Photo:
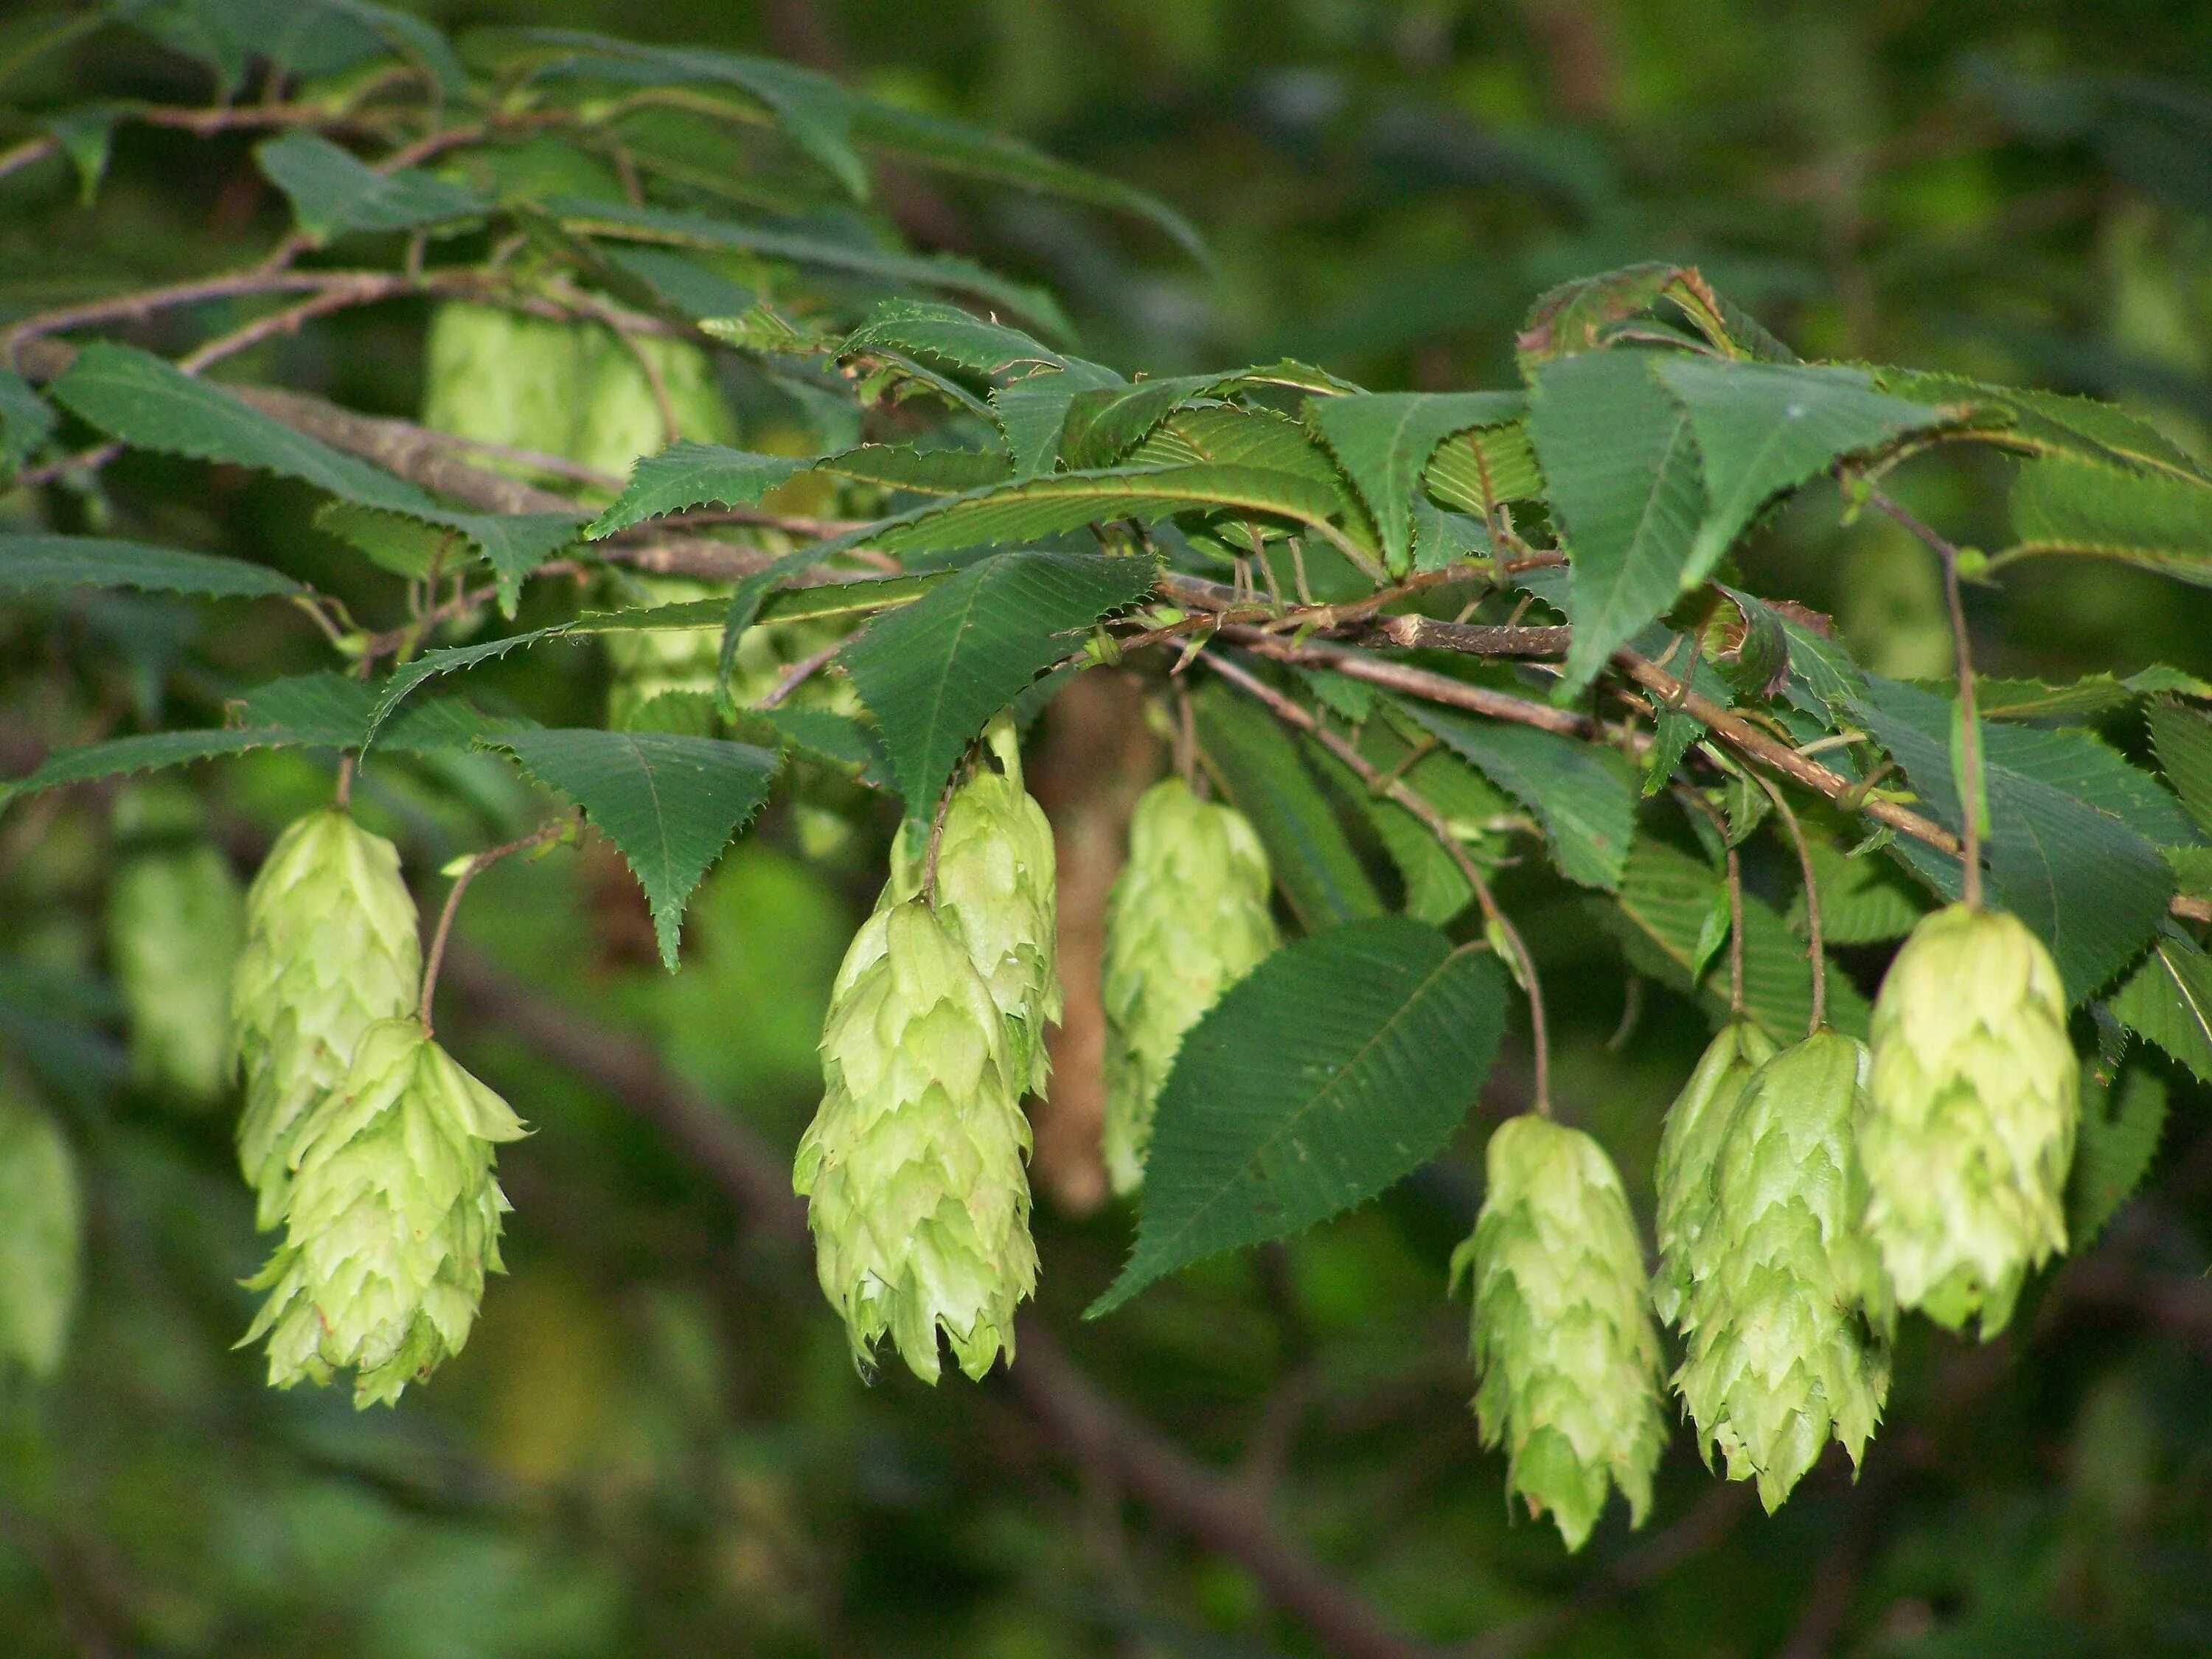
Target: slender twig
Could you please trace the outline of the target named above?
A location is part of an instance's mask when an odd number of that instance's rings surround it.
[[[1979,909],[1982,899],[1981,847],[1985,794],[1984,760],[1970,641],[1960,589],[1959,549],[1904,507],[1878,489],[1869,490],[1868,501],[1936,551],[1942,566],[1948,612],[1954,644],[1959,700],[1956,738],[1961,823],[1962,900],[1970,909]]]
[[[56,153],[58,148],[58,141],[51,137],[39,137],[24,141],[0,154],[0,179],[3,179],[13,173]]]
[[[1743,899],[1740,857],[1735,845],[1729,841],[1728,825],[1723,815],[1703,794],[1687,786],[1677,785],[1674,791],[1679,801],[1705,816],[1720,836],[1724,848],[1725,875],[1730,915],[1730,1006],[1732,1018],[1741,1018],[1745,1006],[1743,922]]]
[[[268,314],[207,342],[176,362],[176,367],[187,374],[196,374],[218,362],[240,354],[279,333],[295,332],[307,321],[333,312],[416,290],[422,283],[404,275],[379,274],[328,289],[294,305]]]
[[[930,903],[933,908],[937,896],[937,875],[940,848],[950,804],[957,787],[957,778],[948,780],[939,798],[933,813],[925,854],[922,884]],[[899,834],[905,834],[902,825]]]
[[[1740,858],[1736,848],[1730,846],[1726,848],[1726,872],[1731,927],[1729,954],[1731,1016],[1741,1018],[1745,1011],[1743,899]]]
[[[1349,677],[1425,699],[1572,737],[1589,738],[1597,734],[1596,722],[1585,715],[1430,672],[1365,655],[1349,648],[1316,640],[1296,646],[1267,631],[1238,624],[1222,626],[1221,636],[1279,660],[1328,666]]]
[[[845,641],[839,640],[808,655],[792,665],[754,705],[757,709],[766,710],[778,707],[810,678],[830,662],[842,648]]]
[[[1815,868],[1808,841],[1797,817],[1778,784],[1754,769],[1745,769],[1771,800],[1787,828],[1800,862],[1807,909],[1808,940],[1808,960],[1812,978],[1812,1004],[1808,1034],[1818,1032],[1825,1024],[1826,969]]]
[[[1487,922],[1513,956],[1528,995],[1530,1014],[1534,1108],[1540,1115],[1550,1117],[1547,1023],[1540,982],[1525,939],[1498,905],[1489,884],[1441,812],[1401,778],[1388,778],[1352,744],[1304,708],[1226,657],[1209,651],[1205,659],[1216,672],[1259,701],[1285,722],[1310,733],[1373,789],[1412,812],[1439,842],[1468,883]]]
[[[550,842],[570,831],[576,820],[565,817],[549,821],[531,834],[471,856],[455,876],[441,909],[424,965],[418,1003],[418,1018],[426,1036],[434,1032],[433,1011],[434,993],[459,901],[471,883],[485,870],[507,856]]]

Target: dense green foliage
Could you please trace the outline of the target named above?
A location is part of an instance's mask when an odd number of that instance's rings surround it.
[[[2199,8],[1335,4],[673,5],[128,0],[0,25],[0,1597],[9,1651],[202,1655],[2051,1654],[2203,1650],[2208,1194],[2201,1118],[2212,1066],[2212,18]],[[1195,815],[1155,848],[1161,787]]]

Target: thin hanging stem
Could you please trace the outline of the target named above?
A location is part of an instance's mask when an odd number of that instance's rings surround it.
[[[1211,651],[1206,659],[1222,676],[1257,699],[1284,721],[1310,733],[1358,775],[1370,790],[1388,797],[1415,816],[1450,856],[1470,886],[1487,922],[1511,954],[1528,994],[1533,1057],[1534,1109],[1541,1116],[1551,1117],[1547,1019],[1540,981],[1524,937],[1498,905],[1488,883],[1438,809],[1399,777],[1387,776],[1360,754],[1357,747],[1319,721],[1314,715],[1237,664]]]
[[[1725,875],[1730,915],[1729,956],[1731,1018],[1741,1018],[1745,1007],[1743,924],[1743,898],[1740,860],[1736,847],[1728,840],[1728,826],[1722,814],[1702,795],[1689,787],[1677,786],[1675,793],[1680,800],[1706,816],[1723,838],[1725,859]]]
[[[937,898],[937,875],[940,848],[950,803],[957,784],[957,777],[948,781],[940,793],[935,807],[925,854],[922,886],[929,902],[933,909]]]
[[[425,963],[418,1001],[418,1018],[426,1036],[434,1033],[433,1008],[434,992],[454,917],[462,895],[477,875],[502,859],[556,838],[568,831],[574,820],[565,817],[550,822],[528,836],[475,854],[467,860],[455,878],[444,902]]]
[[[1198,783],[1198,748],[1195,736],[1194,708],[1187,683],[1178,677],[1173,683],[1175,709],[1173,750],[1176,767],[1186,785],[1196,791]]]
[[[1947,606],[1954,646],[1960,717],[1957,763],[1961,792],[1962,900],[1971,908],[1980,908],[1983,891],[1981,854],[1983,804],[1985,798],[1984,764],[1977,703],[1976,684],[1960,587],[1959,549],[1905,507],[1878,490],[1869,490],[1868,499],[1880,510],[1920,539],[1937,554],[1942,569]]]
[[[1812,1009],[1808,1035],[1818,1032],[1826,1024],[1826,967],[1819,897],[1814,865],[1808,842],[1796,815],[1778,787],[1762,774],[1751,770],[1750,775],[1770,797],[1787,827],[1800,860],[1807,908],[1808,939],[1808,959],[1812,977]]]
[[[1729,953],[1731,1017],[1741,1018],[1745,1007],[1744,981],[1743,901],[1740,860],[1736,848],[1731,845],[1726,850],[1726,877],[1729,904],[1731,929]]]

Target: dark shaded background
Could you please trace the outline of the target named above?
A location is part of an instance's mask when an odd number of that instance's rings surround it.
[[[467,1352],[395,1412],[356,1416],[337,1395],[269,1394],[236,1337],[258,1250],[221,1121],[115,1086],[98,933],[105,843],[79,807],[0,823],[10,945],[82,970],[84,1091],[62,1102],[85,1148],[92,1206],[88,1296],[58,1385],[0,1384],[0,1654],[553,1659],[606,1655],[1255,1656],[1322,1651],[1241,1567],[1127,1498],[1106,1462],[1071,1457],[1004,1382],[860,1386],[801,1262],[740,1218],[690,1149],[551,1062],[497,1000],[465,1000],[451,1038],[538,1128],[501,1164],[517,1210],[508,1261]],[[1051,283],[1100,358],[1158,373],[1297,355],[1386,388],[1510,384],[1512,328],[1544,286],[1637,258],[1691,260],[1804,354],[1914,363],[2124,398],[2203,455],[2212,430],[2212,8],[2140,0],[2019,3],[1267,0],[514,3],[414,7],[443,23],[545,21],[798,57],[887,98],[1002,127],[1172,201],[1203,230],[1219,263],[1206,272],[1144,230],[1048,201],[903,176],[884,200],[908,236]],[[1514,1525],[1465,1408],[1464,1310],[1444,1298],[1444,1261],[1472,1213],[1474,1152],[1305,1240],[1188,1272],[1098,1328],[1077,1321],[1126,1248],[1127,1215],[1041,1206],[1044,1316],[1111,1394],[1174,1436],[1417,1636],[1468,1656],[2184,1656],[2212,1650],[2212,1152],[2201,1086],[2141,1056],[2129,1063],[2173,1095],[2166,1144],[2146,1193],[2003,1341],[1983,1350],[1915,1329],[1863,1478],[1826,1468],[1772,1520],[1674,1444],[1651,1530],[1632,1536],[1617,1513],[1572,1562],[1547,1526]],[[839,864],[805,863],[779,820],[732,853],[696,900],[677,980],[643,959],[641,910],[618,865],[499,867],[463,914],[469,945],[634,1031],[705,1098],[781,1150],[814,1103],[814,1042],[829,978],[880,866],[865,839]],[[0,306],[15,313],[216,261],[283,221],[237,143],[125,129],[99,212],[80,215],[60,163],[0,185]],[[1696,1012],[1655,988],[1625,1025],[1619,957],[1585,914],[1559,901],[1524,916],[1559,1006],[1559,1094],[1644,1192],[1660,1112],[1704,1037]],[[2212,675],[2212,609],[2201,593],[2115,568],[2045,562],[1973,601],[1987,667],[2056,678],[2162,661]],[[1863,662],[1895,675],[1948,667],[1932,566],[1815,493],[1751,554],[1752,585],[1831,610]],[[394,414],[416,407],[421,313],[395,307],[286,346],[270,375]],[[99,92],[204,96],[196,70],[106,35],[8,89],[31,109]],[[1999,477],[1950,462],[1911,481],[1919,505],[1968,543],[2001,535]],[[123,605],[99,615],[153,683],[209,646],[183,609]],[[252,546],[299,541],[298,497],[232,481],[195,506]],[[227,788],[240,820],[276,822],[329,788],[305,761],[239,766]],[[463,810],[392,784],[368,806],[428,848],[475,845]],[[27,636],[9,623],[10,726],[46,731]],[[511,671],[537,706],[599,695],[591,674],[548,661]],[[1038,1170],[1046,1194],[1084,1191],[1085,1152],[1051,1144]],[[1478,1127],[1516,1098],[1510,1059]]]

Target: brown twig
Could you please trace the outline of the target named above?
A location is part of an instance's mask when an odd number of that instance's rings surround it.
[[[1963,608],[1960,575],[1960,550],[1880,489],[1869,489],[1868,499],[1877,508],[1921,540],[1937,555],[1942,568],[1948,613],[1954,640],[1959,699],[1956,736],[1961,827],[1962,901],[1971,909],[1980,908],[1983,886],[1980,849],[1984,827],[1984,771],[1970,640]]]
[[[830,663],[843,647],[845,641],[840,639],[793,663],[753,706],[757,709],[767,710],[778,707],[810,678]]]
[[[1239,624],[1223,625],[1220,636],[1278,660],[1329,667],[1352,678],[1426,700],[1572,737],[1589,738],[1598,735],[1597,723],[1588,716],[1439,674],[1375,658],[1344,647],[1315,640],[1296,646],[1268,631]]]
[[[1754,769],[1747,769],[1771,799],[1787,828],[1800,863],[1807,908],[1809,963],[1812,979],[1812,998],[1808,1034],[1817,1033],[1825,1024],[1826,972],[1815,869],[1809,842],[1797,817],[1778,784]]]
[[[442,906],[424,965],[417,1009],[419,1021],[426,1036],[434,1031],[433,1006],[435,989],[447,951],[452,926],[462,896],[477,875],[506,857],[550,842],[570,831],[577,820],[566,817],[551,820],[528,835],[471,856],[456,874]]]

